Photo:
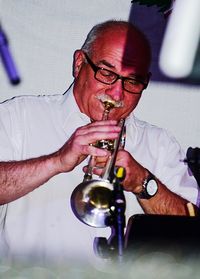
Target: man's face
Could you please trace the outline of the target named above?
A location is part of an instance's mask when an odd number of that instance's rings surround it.
[[[132,94],[124,90],[122,86],[122,80],[118,79],[115,83],[111,85],[105,84],[95,79],[94,75],[94,71],[89,63],[87,63],[84,53],[80,50],[75,52],[74,71],[75,82],[74,85],[74,94],[80,110],[94,120],[101,120],[103,115],[104,107],[103,103],[99,100],[98,96],[104,94],[109,97],[118,102],[122,102],[123,106],[112,109],[109,114],[109,119],[113,119],[118,120],[127,117],[130,113],[137,105],[142,94]],[[92,54],[90,58],[95,65],[116,73],[124,77],[131,78],[137,76],[147,78],[148,74],[148,61],[144,64],[144,52],[140,50],[140,46],[137,44],[137,40],[127,42],[126,36],[126,32],[113,33],[109,31],[97,39],[94,45]]]

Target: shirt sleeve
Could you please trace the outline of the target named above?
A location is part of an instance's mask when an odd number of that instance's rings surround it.
[[[184,151],[180,146],[176,139],[168,132],[164,129],[162,133],[158,139],[159,153],[159,157],[157,171],[156,175],[171,191],[181,196],[187,200],[199,206],[199,202],[198,198],[199,192],[199,187],[196,180],[192,174],[187,164],[183,161],[186,155]]]
[[[21,138],[20,119],[21,113],[23,113],[21,109],[20,108],[19,103],[16,99],[12,99],[10,100],[0,104],[0,161],[5,161],[16,160],[20,157],[19,156],[21,145]]]

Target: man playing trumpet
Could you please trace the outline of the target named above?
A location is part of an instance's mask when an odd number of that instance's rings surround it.
[[[124,148],[118,151],[116,165],[126,168],[126,176],[123,183],[127,201],[127,216],[139,213],[177,215],[188,215],[186,203],[191,202],[196,210],[198,191],[197,183],[194,178],[189,175],[187,165],[179,161],[185,156],[175,139],[164,130],[137,119],[134,115],[134,110],[148,84],[150,76],[149,69],[151,57],[149,45],[144,35],[130,23],[118,21],[110,21],[93,27],[81,49],[75,51],[73,68],[74,82],[65,94],[52,96],[39,96],[19,97],[0,104],[0,121],[1,161],[0,166],[1,174],[0,178],[1,228],[2,241],[5,253],[17,258],[43,259],[55,258],[58,260],[69,256],[73,258],[78,254],[82,257],[88,252],[92,254],[92,240],[98,230],[84,225],[78,221],[71,211],[69,202],[72,191],[82,181],[83,171],[87,172],[87,159],[89,155],[95,156],[98,165],[103,166],[111,152],[107,150],[96,147],[92,144],[102,139],[114,140],[118,137],[120,130],[118,123],[121,118],[126,119],[126,142]],[[105,109],[104,100],[112,100],[115,105],[110,111],[106,120],[101,120]],[[53,185],[46,184],[50,180]]]

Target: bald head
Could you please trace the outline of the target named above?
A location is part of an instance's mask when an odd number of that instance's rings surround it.
[[[93,55],[91,54],[99,50],[99,42],[105,42],[105,46],[107,41],[112,40],[113,42],[113,47],[115,47],[117,40],[124,39],[124,57],[131,57],[132,55],[140,57],[140,63],[145,65],[148,70],[150,65],[151,59],[151,51],[149,43],[145,35],[136,27],[132,23],[124,21],[119,21],[111,20],[96,25],[92,28],[87,37],[81,49],[89,55]]]

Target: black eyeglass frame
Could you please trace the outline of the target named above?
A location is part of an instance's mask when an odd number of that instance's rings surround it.
[[[115,83],[118,79],[121,79],[122,81],[122,86],[124,90],[131,94],[141,94],[143,90],[147,88],[151,74],[150,71],[148,74],[147,81],[145,82],[137,78],[132,78],[124,77],[112,71],[102,67],[100,67],[94,64],[94,63],[87,54],[87,53],[84,52],[85,57],[89,65],[90,65],[94,72],[94,75],[95,79],[104,84],[110,85]],[[116,80],[115,78],[112,82],[105,82],[96,78],[96,75],[99,70],[103,70],[107,71],[116,76]],[[139,92],[135,92],[127,90],[124,86],[124,81],[127,81],[125,80],[135,81],[143,85],[143,87],[141,91]]]

